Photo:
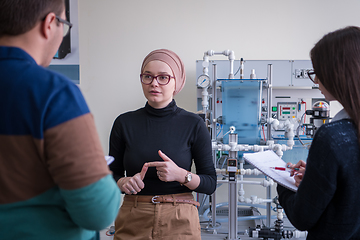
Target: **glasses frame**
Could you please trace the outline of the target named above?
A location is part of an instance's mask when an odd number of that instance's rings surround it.
[[[307,70],[307,74],[310,80],[315,84],[317,84],[315,81],[315,76],[314,78],[310,75],[316,75],[315,71],[313,70]]]
[[[64,31],[63,36],[63,37],[67,36],[70,32],[71,27],[72,29],[73,24],[68,21],[63,19],[58,16],[56,16],[56,19],[61,23],[65,24],[69,27],[66,33]]]
[[[171,78],[175,78],[173,76],[166,74],[162,74],[155,76],[154,76],[150,74],[140,74],[140,79],[143,84],[148,85],[152,84],[152,83],[155,78],[158,84],[163,86],[168,84],[170,82]],[[159,76],[165,76],[169,77],[168,81],[164,84],[160,83],[158,79]],[[143,82],[143,76],[150,76],[152,77],[152,81],[151,79],[150,83],[147,83]]]

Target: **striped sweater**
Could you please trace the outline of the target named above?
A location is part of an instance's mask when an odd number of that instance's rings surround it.
[[[93,118],[78,87],[63,76],[48,70],[38,65],[30,55],[18,48],[0,46],[0,239],[37,239],[72,240],[93,239],[96,232],[110,225],[117,215],[120,199],[119,190],[104,159],[104,154],[99,141]]]

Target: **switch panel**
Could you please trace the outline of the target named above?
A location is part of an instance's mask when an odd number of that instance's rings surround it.
[[[295,69],[295,78],[300,79],[309,79],[307,72],[310,70],[313,70],[311,69]]]
[[[284,120],[293,119],[297,118],[297,103],[295,102],[278,102],[277,105],[277,116],[279,121]]]

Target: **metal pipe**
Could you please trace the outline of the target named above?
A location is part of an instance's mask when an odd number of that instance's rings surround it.
[[[228,56],[228,58],[230,62],[230,68],[229,79],[233,79],[234,78],[234,74],[233,73],[235,56],[234,51],[229,50],[225,50],[221,52],[216,52],[212,50],[209,50],[205,52],[204,53],[203,61],[206,63],[203,66],[203,72],[206,76],[208,73],[208,69],[209,57],[213,56],[214,55],[221,55]]]
[[[267,97],[268,107],[267,111],[268,117],[269,119],[271,117],[272,99],[272,64],[269,64],[268,67],[267,77],[268,81],[268,86]],[[271,203],[267,203],[266,206],[266,211],[267,217],[266,226],[269,227],[270,227],[271,221]],[[272,139],[271,134],[271,123],[268,123],[267,126],[267,140],[271,140]],[[267,192],[266,197],[267,199],[271,199],[271,186],[267,187]]]
[[[229,235],[228,239],[231,240],[237,240],[237,228],[238,230],[237,221],[237,211],[238,213],[237,206],[237,188],[236,173],[234,177],[235,177],[233,181],[229,181],[228,191],[229,199],[229,223],[228,227]],[[229,145],[234,145],[236,146],[238,142],[238,135],[233,133],[229,133]],[[237,151],[231,151],[230,149],[229,154],[229,158],[236,159],[237,159]]]
[[[216,141],[216,120],[215,122],[216,116],[216,83],[217,75],[216,68],[216,64],[213,64],[213,68],[212,89],[212,104],[211,108],[212,110],[210,114],[209,118],[212,122],[212,141]],[[214,192],[211,196],[211,200],[212,218],[212,227],[216,227],[216,192]],[[216,169],[216,150],[213,150],[213,160],[214,166]]]
[[[263,86],[263,82],[261,80],[260,84],[259,88],[260,87],[259,102],[259,111],[258,115],[259,113],[258,120],[259,125],[261,121],[262,103],[262,94],[263,94],[262,90]]]
[[[267,91],[267,109],[268,107],[267,111],[268,119],[271,118],[272,100],[272,64],[268,64],[267,75],[268,86]],[[268,140],[272,139],[271,134],[271,123],[267,123],[267,140]]]
[[[263,182],[255,181],[239,180],[238,180],[237,179],[237,183],[242,184],[246,184],[261,185],[262,183]],[[227,180],[217,180],[217,183],[229,183],[229,181]]]
[[[213,70],[212,87],[212,107],[211,105],[212,111],[212,116],[209,116],[209,120],[210,118],[212,122],[212,138],[216,143],[216,122],[217,124],[216,117],[217,119],[216,113],[217,115],[216,108],[216,101],[217,95],[216,88],[217,70],[217,65],[215,64],[212,65]]]

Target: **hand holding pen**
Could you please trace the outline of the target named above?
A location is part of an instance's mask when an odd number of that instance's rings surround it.
[[[287,167],[294,169],[290,171],[290,176],[294,176],[295,181],[295,185],[298,187],[300,184],[305,173],[306,165],[306,163],[302,160],[299,161],[299,162],[295,164],[289,163],[288,162]],[[294,170],[297,169],[299,170]]]
[[[281,171],[285,171],[290,172],[290,176],[294,176],[295,181],[295,185],[298,187],[300,184],[305,173],[305,170],[306,164],[304,161],[300,160],[297,164],[287,163],[287,166],[285,167],[271,167],[272,169]]]

